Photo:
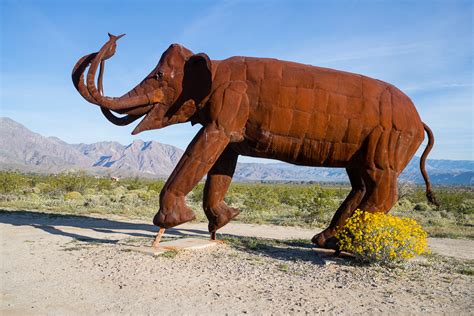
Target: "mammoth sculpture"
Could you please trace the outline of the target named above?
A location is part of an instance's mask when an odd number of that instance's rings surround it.
[[[195,219],[194,213],[185,203],[185,197],[202,178],[207,175],[204,191],[203,208],[208,219],[211,238],[215,240],[215,232],[239,214],[239,210],[226,205],[224,197],[229,187],[239,155],[275,159],[298,165],[345,168],[349,177],[352,190],[337,210],[329,226],[322,232],[314,236],[312,242],[321,247],[334,247],[336,230],[344,226],[346,219],[358,208],[371,212],[388,212],[397,200],[397,178],[412,158],[423,140],[425,130],[428,136],[428,144],[421,157],[420,168],[426,184],[426,194],[429,201],[436,204],[425,168],[425,160],[434,143],[432,131],[421,120],[411,100],[393,85],[361,75],[269,58],[233,57],[223,60],[212,60],[204,53],[195,54],[181,45],[173,44],[162,55],[157,66],[140,84],[121,97],[104,96],[102,82],[105,60],[114,55],[119,36],[109,35],[109,41],[97,52],[82,57],[73,68],[72,77],[75,87],[86,100],[99,106],[107,119],[117,125],[127,125],[144,116],[132,134],[173,124],[189,122],[203,126],[189,145],[160,193],[160,207],[152,222],[163,230]],[[110,111],[125,115],[119,118]],[[100,67],[96,86],[95,78]]]

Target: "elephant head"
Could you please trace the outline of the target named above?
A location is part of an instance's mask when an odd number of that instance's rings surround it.
[[[116,36],[109,34],[109,41],[101,48],[99,52],[90,54],[83,57],[76,63],[72,73],[72,78],[74,85],[80,94],[88,101],[100,106],[103,114],[108,120],[117,125],[127,125],[141,117],[146,116],[131,134],[136,134],[144,130],[157,129],[172,124],[191,121],[201,108],[211,91],[212,80],[211,67],[211,62],[206,54],[195,54],[181,45],[173,44],[163,53],[156,67],[134,88],[120,97],[108,97],[103,94],[103,76],[105,60],[113,56],[116,48],[116,41],[125,35]],[[122,117],[117,117],[110,111],[126,115]],[[100,68],[96,86],[94,81],[99,67]],[[89,67],[88,71],[84,82],[85,71]]]

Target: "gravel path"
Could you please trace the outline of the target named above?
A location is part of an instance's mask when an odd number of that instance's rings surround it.
[[[442,313],[456,313],[467,314],[474,309],[472,294],[474,290],[472,272],[473,240],[430,239],[430,245],[435,255],[410,262],[405,268],[361,267],[348,258],[336,258],[322,251],[317,251],[306,243],[287,241],[291,239],[310,239],[316,231],[298,228],[263,225],[231,224],[221,231],[230,235],[279,239],[281,242],[266,242],[260,247],[242,247],[229,243],[198,251],[186,251],[155,257],[129,250],[129,245],[149,245],[157,229],[145,222],[114,217],[108,219],[80,216],[52,215],[27,211],[15,212],[0,211],[0,314],[166,314],[311,314],[324,312],[338,314],[385,313],[395,314]],[[179,229],[167,230],[167,237],[181,237],[185,235],[207,235],[204,223],[182,225]]]

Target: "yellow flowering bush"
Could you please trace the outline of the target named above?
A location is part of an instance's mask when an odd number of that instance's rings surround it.
[[[338,238],[340,250],[349,252],[355,255],[356,259],[365,262],[374,262],[389,263],[400,262],[425,252],[428,250],[427,243],[427,234],[422,228],[414,219],[397,217],[380,212],[376,213],[365,212],[358,209],[354,213],[347,221],[345,227],[337,232],[336,237]]]

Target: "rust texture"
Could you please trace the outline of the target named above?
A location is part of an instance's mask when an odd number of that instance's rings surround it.
[[[202,178],[207,175],[204,192],[203,208],[209,221],[209,230],[214,237],[215,232],[239,214],[239,210],[226,205],[224,197],[231,182],[239,155],[276,159],[297,165],[345,168],[353,188],[336,212],[328,228],[313,238],[314,243],[323,247],[333,247],[335,232],[357,208],[372,212],[388,212],[397,200],[397,178],[409,162],[422,142],[426,130],[429,141],[421,159],[420,167],[426,183],[427,198],[436,204],[424,166],[426,157],[433,145],[433,133],[422,121],[411,99],[393,85],[361,75],[324,68],[267,58],[233,57],[223,60],[212,60],[204,53],[195,54],[181,45],[173,44],[162,55],[158,64],[142,82],[121,97],[108,97],[104,95],[102,82],[105,60],[113,56],[119,36],[109,35],[110,39],[99,51],[82,57],[75,66],[72,75],[74,86],[86,100],[99,106],[107,119],[117,125],[127,125],[138,119],[143,118],[132,134],[173,124],[189,122],[203,126],[188,147],[160,193],[160,207],[152,222],[162,228],[169,228],[194,219],[196,214],[185,204],[185,197]],[[94,81],[99,67],[97,86]],[[116,116],[112,111],[125,116]]]

